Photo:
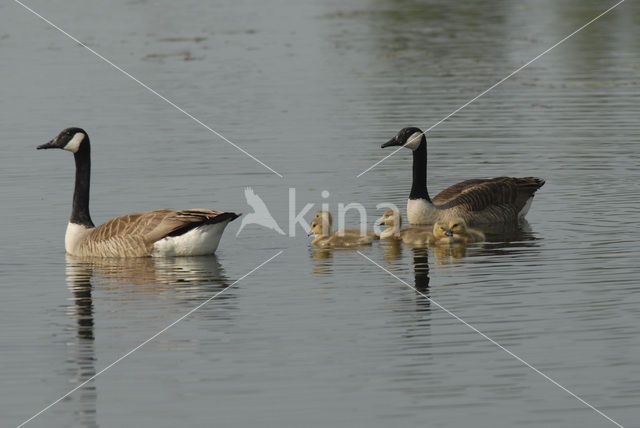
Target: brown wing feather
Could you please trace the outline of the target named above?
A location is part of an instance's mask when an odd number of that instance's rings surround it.
[[[95,228],[91,235],[91,241],[106,241],[114,239],[132,239],[152,244],[165,237],[178,235],[200,225],[216,223],[237,218],[239,214],[201,209],[192,209],[180,211],[168,209],[162,209],[140,213],[130,214],[112,219]]]
[[[121,216],[110,220],[95,228],[91,237],[91,241],[104,241],[115,238],[130,236],[146,237],[150,235],[157,235],[154,232],[163,222],[168,217],[174,216],[177,211],[168,209],[161,209],[152,211]]]
[[[544,180],[533,177],[518,178],[508,177],[499,177],[491,179],[475,179],[467,180],[449,187],[433,198],[433,203],[441,209],[449,209],[454,208],[466,211],[481,211],[492,207],[507,206],[511,208],[517,213],[523,208],[529,198],[544,184]]]
[[[490,180],[486,179],[470,179],[458,183],[451,186],[447,188],[442,191],[432,199],[432,202],[437,205],[441,205],[451,200],[456,198],[464,191],[472,188],[476,185],[484,183]]]
[[[163,236],[176,236],[185,233],[195,227],[205,224],[213,224],[229,220],[230,222],[240,216],[240,214],[229,212],[221,212],[204,209],[189,209],[177,212],[176,213],[175,217],[169,219],[165,219],[165,223],[171,222],[177,224],[181,222],[182,224],[174,228]]]

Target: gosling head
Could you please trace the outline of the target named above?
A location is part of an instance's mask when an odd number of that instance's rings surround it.
[[[53,139],[48,142],[37,147],[38,150],[43,149],[49,149],[56,148],[69,151],[73,153],[77,153],[82,149],[89,149],[89,139],[87,134],[82,128],[72,127],[63,130]]]
[[[433,234],[436,240],[439,241],[452,243],[464,240],[467,234],[467,229],[466,222],[462,219],[456,218],[446,222],[438,222],[434,224]]]
[[[381,148],[393,146],[402,146],[410,149],[413,151],[417,150],[421,145],[426,144],[426,138],[423,133],[419,128],[413,127],[407,127],[400,130],[397,135],[384,144],[382,144]]]
[[[459,235],[462,236],[466,236],[467,234],[467,227],[466,223],[463,219],[457,218],[449,222],[449,229],[451,232],[453,236]]]
[[[331,222],[332,220],[330,211],[318,211],[315,216],[311,224],[311,231],[309,235],[314,235],[317,237],[324,236],[328,236],[330,232],[331,228]]]
[[[330,211],[326,210],[319,210],[321,211],[317,211],[314,217],[314,221],[320,219],[330,225],[332,225],[332,215]]]
[[[445,222],[436,222],[434,225],[433,230],[433,234],[435,239],[439,241],[444,239],[447,238],[448,228],[448,224]]]
[[[400,214],[399,210],[395,210],[391,208],[386,210],[378,221],[378,224],[383,224],[389,226],[396,226],[400,227],[402,222],[401,214]]]
[[[309,234],[308,233],[309,236],[314,235],[318,235],[322,233],[322,224],[318,221],[314,220],[311,224],[311,230]]]

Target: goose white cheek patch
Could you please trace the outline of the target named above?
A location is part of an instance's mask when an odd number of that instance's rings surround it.
[[[407,142],[403,146],[412,150],[416,150],[419,146],[421,141],[421,138],[423,134],[419,132],[416,132],[410,136],[407,140]]]
[[[76,153],[78,150],[85,136],[83,133],[79,132],[74,135],[74,136],[64,147],[63,149],[66,150]]]

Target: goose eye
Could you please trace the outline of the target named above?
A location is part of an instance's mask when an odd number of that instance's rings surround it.
[[[455,224],[451,227],[454,228],[455,228],[459,226],[458,224]]]

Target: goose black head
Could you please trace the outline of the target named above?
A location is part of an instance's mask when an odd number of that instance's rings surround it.
[[[83,143],[88,144],[88,138],[87,134],[82,128],[72,127],[63,130],[53,139],[48,142],[37,147],[38,150],[43,149],[49,149],[56,148],[70,151],[73,153],[77,153]]]
[[[420,147],[423,142],[426,142],[426,139],[423,133],[419,128],[413,127],[407,127],[400,130],[397,135],[387,142],[382,144],[381,148],[393,146],[401,146],[406,147],[414,151]]]

